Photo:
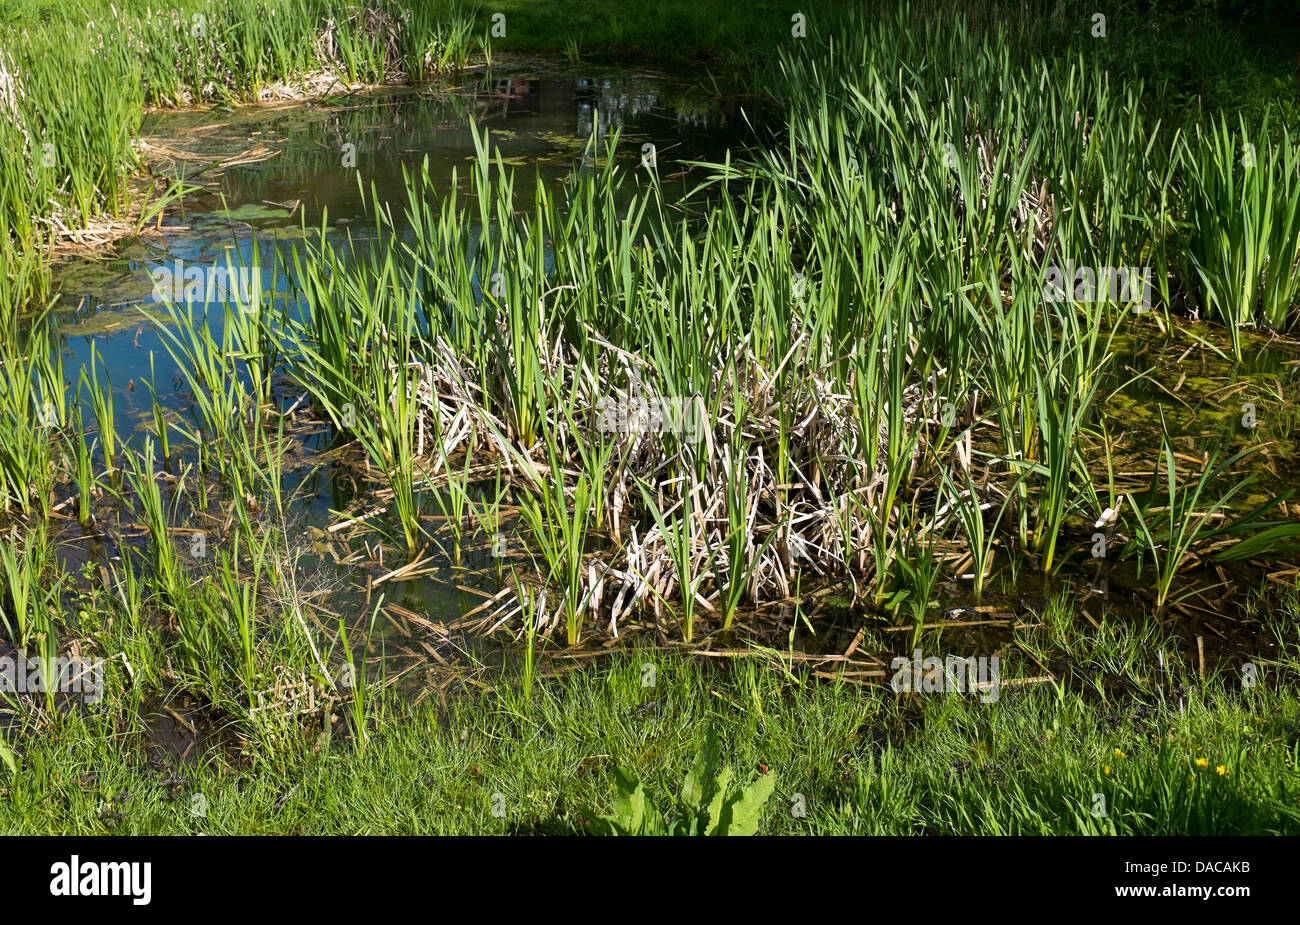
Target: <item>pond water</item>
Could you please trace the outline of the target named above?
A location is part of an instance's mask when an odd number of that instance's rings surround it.
[[[469,169],[476,153],[471,122],[507,166],[518,167],[514,185],[519,202],[529,202],[534,182],[560,184],[575,169],[584,169],[587,142],[594,138],[598,151],[617,136],[616,159],[636,168],[651,145],[664,183],[686,185],[685,160],[717,160],[741,143],[746,133],[738,99],[702,92],[696,82],[641,70],[582,76],[555,72],[537,64],[520,73],[495,71],[436,88],[378,90],[310,103],[281,104],[230,111],[211,110],[156,113],[141,128],[146,154],[155,172],[202,187],[185,198],[183,211],[162,220],[160,227],[95,259],[73,259],[55,268],[61,327],[71,339],[138,325],[138,309],[156,306],[154,273],[177,266],[211,268],[251,262],[255,247],[268,269],[298,241],[322,228],[336,238],[365,236],[373,199],[392,204],[397,218],[406,199],[404,176],[427,160],[436,188],[468,191]],[[122,369],[131,365],[111,351],[110,362]]]
[[[187,402],[184,379],[149,316],[160,317],[160,279],[169,295],[193,273],[205,281],[227,269],[260,263],[265,286],[274,267],[292,266],[293,248],[322,233],[342,247],[366,239],[373,201],[389,202],[398,217],[406,200],[405,176],[426,162],[437,189],[456,187],[467,196],[477,132],[515,173],[517,201],[530,202],[535,183],[560,184],[575,171],[594,168],[589,152],[614,142],[614,158],[635,170],[652,149],[661,182],[685,191],[691,179],[683,161],[720,159],[743,143],[747,133],[738,99],[701,90],[698,81],[645,70],[576,72],[544,62],[526,62],[429,88],[388,88],[316,101],[220,110],[165,112],[148,116],[142,129],[145,155],[154,172],[194,185],[181,205],[144,233],[95,256],[65,260],[55,269],[55,317],[66,377],[73,389],[94,351],[111,383],[120,440],[138,448],[153,428],[153,386],[163,407],[183,415]],[[285,494],[295,494],[293,529],[307,538],[311,553],[300,563],[306,578],[329,590],[323,607],[349,617],[374,613],[370,579],[382,577],[382,553],[366,544],[369,580],[334,559],[351,560],[354,551],[325,530],[360,492],[347,466],[336,466],[327,428],[295,435],[297,447],[286,461]],[[461,571],[439,568],[414,580],[386,583],[382,589],[388,601],[417,615],[458,617],[485,599],[476,579],[492,572],[490,556],[469,551]],[[147,544],[147,532],[123,527],[111,533],[66,536],[59,547],[66,565],[76,567],[115,553],[114,545]],[[374,628],[375,644],[425,660],[408,621],[388,611]],[[223,293],[194,299],[196,312],[209,307],[208,325],[220,342]],[[284,408],[298,399],[296,391],[280,389],[275,396]],[[447,635],[448,652],[475,642]],[[88,423],[96,418],[86,398],[81,412]],[[276,291],[289,291],[282,274]]]
[[[140,385],[150,380],[165,403],[178,409],[179,370],[147,316],[161,317],[160,293],[180,295],[191,280],[219,278],[211,299],[194,298],[195,311],[209,307],[208,324],[220,341],[223,296],[238,287],[237,276],[221,277],[225,270],[260,263],[263,287],[273,283],[284,294],[294,247],[324,231],[337,246],[366,239],[373,200],[390,203],[398,224],[406,198],[405,175],[426,161],[439,190],[455,185],[466,195],[475,148],[471,121],[507,165],[516,167],[515,188],[519,203],[530,202],[535,182],[558,185],[584,165],[584,149],[593,134],[600,148],[617,134],[616,158],[634,169],[652,144],[663,182],[686,188],[688,172],[680,161],[720,159],[743,140],[743,128],[737,100],[703,94],[696,83],[642,70],[579,76],[534,64],[527,71],[484,74],[434,89],[385,89],[322,101],[247,108],[230,112],[208,110],[159,113],[147,119],[142,133],[155,169],[202,187],[185,197],[182,212],[166,217],[153,232],[120,244],[101,256],[70,259],[55,267],[56,319],[66,368],[75,387],[76,371],[89,363],[92,345],[112,383],[118,420],[151,421],[152,394]],[[329,506],[341,501],[325,493],[317,499]]]

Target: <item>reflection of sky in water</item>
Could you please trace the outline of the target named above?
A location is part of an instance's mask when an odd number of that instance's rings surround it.
[[[634,123],[641,116],[657,110],[659,96],[655,92],[648,90],[633,92],[611,80],[598,81],[581,78],[577,83],[578,97],[578,115],[576,133],[579,137],[590,137],[593,133],[600,139],[615,131],[623,129],[626,124]]]

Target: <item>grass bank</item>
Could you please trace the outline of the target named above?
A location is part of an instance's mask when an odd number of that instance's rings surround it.
[[[447,709],[395,700],[375,710],[364,748],[346,734],[347,720],[307,729],[275,752],[210,750],[176,758],[189,734],[163,744],[140,724],[109,709],[64,718],[43,734],[26,740],[18,774],[4,772],[0,832],[82,834],[558,834],[607,831],[601,816],[616,816],[620,779],[640,781],[648,804],[668,818],[691,816],[681,800],[683,783],[713,731],[736,790],[771,775],[771,792],[758,816],[759,832],[774,834],[1296,834],[1300,829],[1300,705],[1292,682],[1276,671],[1245,689],[1238,675],[1217,675],[1202,682],[1190,664],[1132,661],[1120,679],[1132,689],[1109,697],[1036,685],[1006,688],[993,704],[976,695],[907,693],[791,676],[774,661],[738,661],[722,667],[659,652],[634,650],[539,683],[530,701],[507,686],[454,699]],[[1100,660],[1150,643],[1121,632],[1086,654]]]

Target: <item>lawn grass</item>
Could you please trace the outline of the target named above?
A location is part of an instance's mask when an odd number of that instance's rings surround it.
[[[1008,687],[994,704],[957,694],[926,695],[793,678],[772,665],[747,661],[725,666],[631,650],[597,666],[540,681],[529,703],[508,685],[454,699],[449,710],[389,704],[362,750],[338,737],[324,745],[317,728],[274,752],[213,753],[182,763],[143,760],[138,731],[94,712],[65,719],[48,734],[26,740],[16,775],[1,770],[0,830],[7,833],[124,834],[426,834],[578,833],[589,830],[589,815],[610,812],[617,766],[626,767],[644,783],[651,802],[667,810],[710,728],[715,730],[739,785],[767,770],[777,778],[759,830],[771,834],[1300,834],[1300,703],[1293,687],[1276,692],[1261,684],[1244,692],[1221,678],[1177,698],[1138,695],[1103,704],[1077,691],[1060,696],[1049,686]]]

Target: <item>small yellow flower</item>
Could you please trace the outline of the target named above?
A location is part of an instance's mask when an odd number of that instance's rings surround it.
[[[1126,753],[1118,748],[1114,748],[1114,755],[1118,758],[1122,759],[1127,757]]]
[[[1224,776],[1228,773],[1228,769],[1226,765],[1220,765],[1216,767],[1216,771],[1220,776]]]
[[[1194,763],[1199,767],[1208,767],[1209,763],[1208,759],[1198,758]]]
[[[1103,771],[1104,775],[1110,775],[1111,771],[1110,766],[1103,766]]]

